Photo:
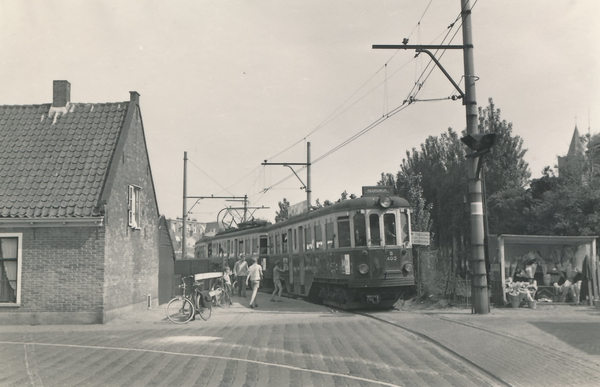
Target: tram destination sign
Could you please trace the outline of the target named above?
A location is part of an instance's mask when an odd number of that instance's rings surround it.
[[[393,195],[393,187],[391,186],[363,186],[362,189],[362,196],[372,196],[389,195]]]
[[[412,244],[415,245],[420,245],[429,246],[430,244],[430,233],[428,232],[411,232]]]

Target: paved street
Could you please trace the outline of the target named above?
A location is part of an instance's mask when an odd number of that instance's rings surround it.
[[[0,386],[419,386],[475,386],[498,385],[530,386],[571,385],[595,385],[600,378],[600,347],[590,338],[575,346],[550,339],[560,337],[560,327],[531,324],[532,315],[553,323],[551,310],[501,310],[486,316],[474,316],[464,310],[426,311],[395,311],[376,313],[377,320],[287,298],[283,303],[269,303],[267,294],[259,294],[259,310],[248,309],[248,299],[234,298],[234,305],[227,310],[216,308],[208,321],[197,320],[183,325],[174,324],[164,318],[164,307],[136,313],[105,325],[65,326],[0,326]],[[522,340],[533,343],[520,345],[518,339],[507,339],[510,327],[496,335],[484,330],[498,326],[510,325],[516,316],[518,322],[512,326],[527,333]],[[597,333],[599,314],[588,309],[577,309],[586,327],[577,326],[572,332],[591,329]],[[581,333],[571,333],[567,341],[580,342],[575,339]],[[569,356],[578,357],[580,361],[568,362]],[[541,344],[534,343],[541,338],[551,340]]]

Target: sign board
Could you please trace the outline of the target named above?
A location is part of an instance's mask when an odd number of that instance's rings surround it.
[[[288,208],[288,217],[291,217],[303,214],[308,212],[308,203],[306,200],[299,203],[292,205]]]
[[[212,272],[210,273],[205,273],[195,274],[194,276],[194,280],[196,281],[203,280],[207,279],[218,278],[223,276],[223,272]]]
[[[388,195],[392,195],[394,194],[392,186],[363,186],[362,189],[362,196],[375,196]]]
[[[430,233],[428,232],[412,232],[411,234],[412,244],[415,245],[420,245],[429,246],[430,244]]]

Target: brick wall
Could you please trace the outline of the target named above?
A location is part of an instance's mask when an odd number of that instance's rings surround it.
[[[151,295],[153,301],[158,299],[159,237],[159,220],[158,209],[155,203],[155,197],[141,120],[138,109],[128,131],[123,155],[118,156],[118,170],[106,209],[106,226],[107,230],[104,293],[106,311],[146,302],[147,295]],[[141,229],[134,229],[128,226],[128,185],[135,185],[141,187]]]
[[[104,227],[43,227],[39,228],[2,228],[0,233],[22,233],[21,305],[17,307],[0,307],[0,322],[38,324],[72,323],[95,323],[102,322],[104,265],[103,259],[105,240]]]

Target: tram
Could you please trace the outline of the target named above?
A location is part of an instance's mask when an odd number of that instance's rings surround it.
[[[329,206],[307,211],[271,225],[230,230],[200,239],[195,246],[196,258],[210,260],[209,271],[222,270],[225,264],[232,267],[242,252],[248,261],[256,257],[263,268],[266,287],[272,286],[272,274],[275,264],[280,261],[286,271],[284,275],[284,289],[289,295],[307,298],[311,301],[346,309],[375,308],[391,308],[403,294],[409,295],[414,292],[415,281],[412,252],[409,203],[404,199],[393,195],[392,187],[363,187],[363,195],[358,198],[343,200]]]

